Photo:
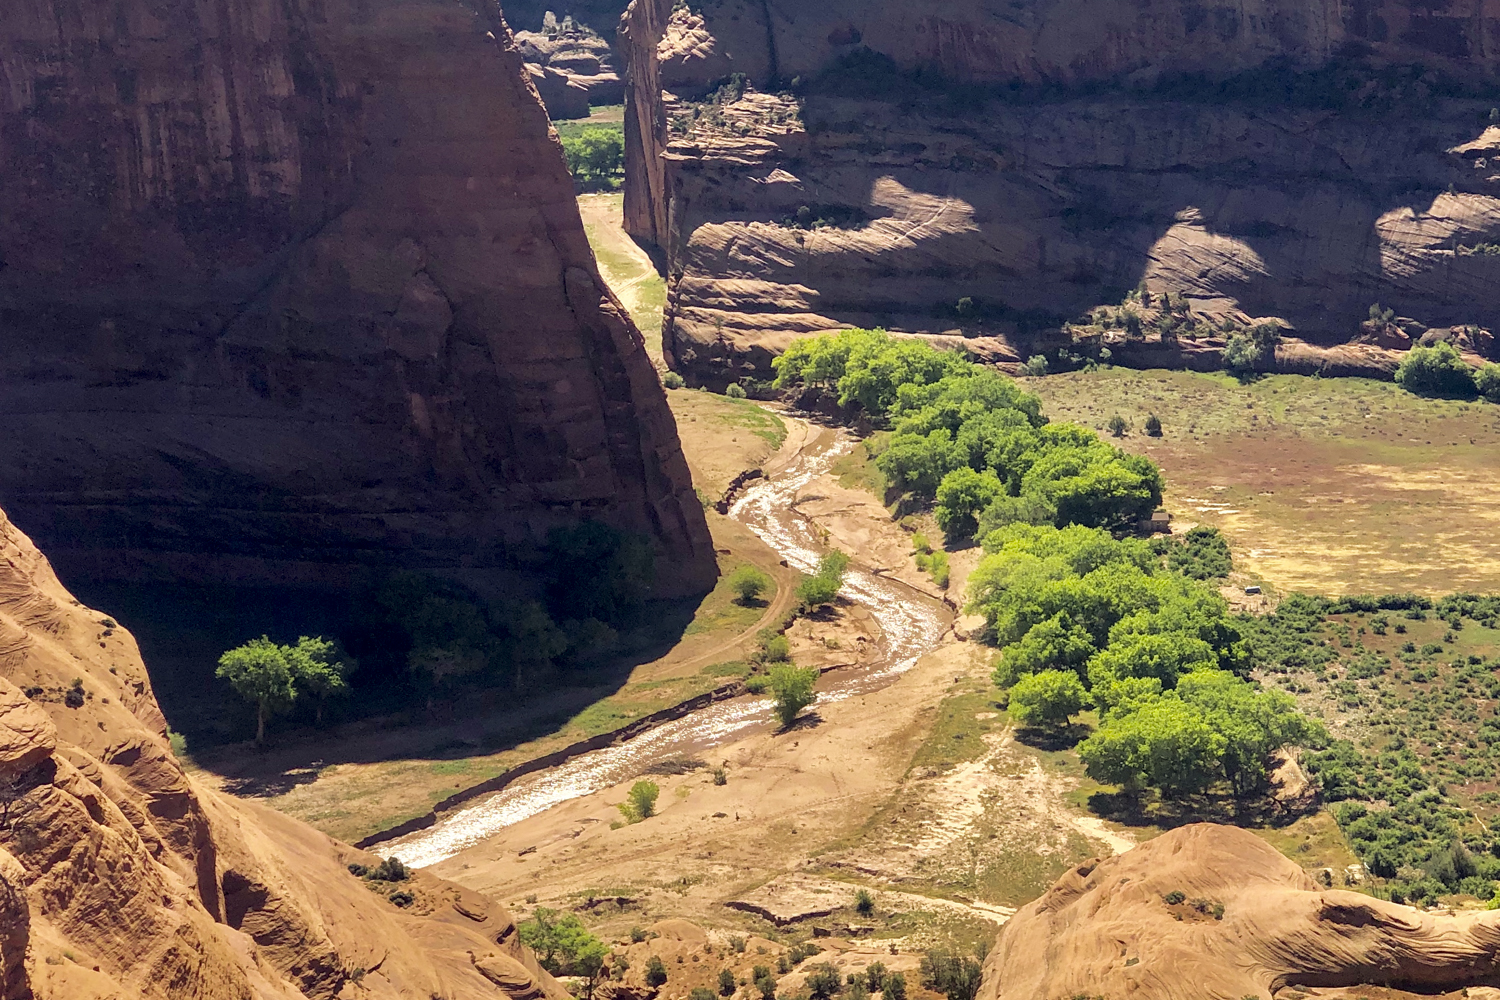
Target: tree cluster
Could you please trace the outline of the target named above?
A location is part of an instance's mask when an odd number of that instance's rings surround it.
[[[1470,399],[1478,395],[1491,402],[1500,403],[1500,365],[1490,363],[1476,369],[1465,361],[1456,347],[1446,342],[1440,342],[1433,346],[1412,348],[1402,360],[1395,373],[1395,380],[1402,388],[1419,395]]]
[[[575,179],[591,186],[609,185],[624,169],[624,134],[618,129],[587,127],[578,136],[566,136],[561,139],[569,170]]]
[[[591,996],[609,953],[603,942],[589,931],[575,914],[568,913],[560,915],[555,911],[538,906],[532,918],[520,924],[518,929],[521,941],[532,950],[541,966],[554,975],[581,976],[585,981],[585,996]]]
[[[340,655],[335,643],[322,637],[301,637],[295,645],[280,645],[263,636],[226,652],[220,657],[216,675],[230,684],[239,695],[257,706],[256,743],[264,742],[266,722],[273,716],[289,710],[301,698],[314,698],[317,708],[317,718],[320,723],[324,705],[331,698],[344,695],[348,689],[346,678],[354,667]]]
[[[1297,712],[1290,696],[1262,690],[1242,677],[1249,664],[1249,650],[1226,602],[1214,591],[1166,568],[1149,543],[1134,539],[1117,540],[1098,528],[1013,525],[985,537],[985,556],[970,578],[970,609],[984,615],[990,637],[1000,647],[993,678],[1007,690],[1018,721],[1031,725],[1058,725],[1090,703],[1099,708],[1100,725],[1078,748],[1091,777],[1135,791],[1151,785],[1171,796],[1197,792],[1223,780],[1242,796],[1263,787],[1271,754],[1283,747],[1321,741],[1321,726]]]
[[[894,486],[923,500],[936,500],[935,518],[951,537],[979,534],[1013,522],[1122,527],[1150,514],[1160,502],[1164,480],[1150,460],[1122,452],[1100,440],[1094,432],[1075,425],[1048,425],[1036,397],[1023,392],[1013,381],[952,352],[941,352],[917,341],[893,339],[883,331],[854,330],[794,342],[775,363],[779,388],[799,384],[836,389],[840,406],[855,407],[892,429],[887,448],[875,459],[879,469]]]

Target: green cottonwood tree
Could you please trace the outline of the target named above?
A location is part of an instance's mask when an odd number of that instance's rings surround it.
[[[256,744],[263,744],[266,723],[273,714],[289,710],[296,697],[295,677],[283,647],[263,636],[224,653],[220,658],[216,676],[228,681],[237,693],[257,705],[257,721]]]
[[[324,638],[302,636],[294,647],[279,647],[290,668],[297,694],[307,693],[315,699],[316,725],[322,724],[325,705],[332,698],[347,695],[349,688],[346,677],[352,668],[337,654],[336,643]]]
[[[1088,704],[1088,695],[1076,671],[1051,669],[1021,677],[1011,689],[1009,699],[1009,710],[1012,717],[1025,726],[1055,727],[1066,723],[1070,717],[1083,709]]]

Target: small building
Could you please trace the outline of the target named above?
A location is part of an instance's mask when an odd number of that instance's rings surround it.
[[[1261,595],[1263,591],[1261,586],[1257,585],[1254,585],[1245,587],[1245,595]]]

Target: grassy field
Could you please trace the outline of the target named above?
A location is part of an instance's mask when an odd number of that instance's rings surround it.
[[[1103,430],[1112,414],[1121,414],[1133,428],[1119,443],[1160,463],[1169,483],[1165,504],[1178,526],[1200,522],[1220,527],[1229,539],[1239,568],[1279,590],[1330,594],[1413,591],[1436,595],[1459,590],[1500,591],[1500,407],[1485,403],[1422,399],[1389,384],[1366,380],[1276,376],[1245,384],[1225,375],[1110,369],[1021,380],[1043,399],[1048,416]],[[1139,430],[1150,412],[1162,419],[1163,437],[1150,439]]]
[[[605,128],[623,133],[624,117],[624,105],[592,107],[589,117],[581,119],[554,121],[553,123],[562,138],[577,138],[588,128]]]

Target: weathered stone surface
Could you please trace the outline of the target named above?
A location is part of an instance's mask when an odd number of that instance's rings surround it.
[[[1394,2],[1352,10],[1328,4],[1195,5],[1033,2],[998,15],[978,3],[897,4],[874,0],[841,0],[809,9],[725,1],[689,14],[659,0],[636,0],[620,33],[628,64],[626,225],[667,252],[670,289],[663,346],[675,365],[710,384],[768,372],[767,361],[796,336],[856,325],[967,339],[982,357],[1027,356],[1025,331],[1112,302],[1139,283],[1186,296],[1201,315],[1282,318],[1297,342],[1289,362],[1327,370],[1389,371],[1399,345],[1372,342],[1360,327],[1373,301],[1389,304],[1423,328],[1500,325],[1500,257],[1470,250],[1500,240],[1499,130],[1487,127],[1489,102],[1445,100],[1383,114],[1172,101],[1131,89],[1162,72],[1230,73],[1282,59],[1307,68],[1352,50],[1448,68],[1460,76],[1492,75],[1494,58],[1477,40],[1499,21],[1480,5],[1441,14]],[[1110,80],[1125,84],[1106,96],[955,108],[937,100],[892,103],[813,96],[799,103],[760,93],[692,122],[670,95],[700,93],[730,67],[758,80],[805,78],[858,46],[869,46],[906,67],[935,67],[962,81]],[[1182,345],[1180,363],[1215,365],[1219,344]],[[953,307],[966,296],[993,307],[985,321],[961,323]],[[828,226],[795,225],[803,208]],[[1358,340],[1370,348],[1352,353],[1339,345]]]
[[[616,69],[614,53],[609,43],[594,31],[578,29],[549,35],[538,32],[518,31],[515,36],[517,45],[535,80],[539,69],[549,71],[548,80],[554,75],[564,81],[570,91],[557,107],[548,92],[539,86],[539,92],[552,119],[586,117],[590,106],[617,105],[623,103],[623,83]],[[583,114],[574,113],[576,101],[570,95],[581,92],[583,99]]]
[[[563,160],[497,7],[488,0],[247,0],[229,5],[207,0],[39,0],[0,8],[0,452],[0,502],[47,546],[70,579],[340,583],[359,565],[399,564],[482,574],[502,562],[505,545],[536,540],[551,525],[592,515],[660,539],[668,576],[700,583],[711,573],[712,550],[660,386],[628,317],[598,279]]]
[[[510,916],[498,904],[421,873],[403,885],[417,897],[410,910],[399,909],[347,872],[348,862],[376,860],[271,810],[222,796],[185,775],[166,743],[163,724],[132,636],[72,599],[28,539],[0,513],[0,626],[29,640],[0,659],[4,759],[30,765],[18,775],[7,765],[0,814],[0,996],[8,1000],[307,1000],[358,995],[386,1000],[434,996],[463,1000],[565,1000],[567,996],[518,942]],[[500,983],[477,968],[469,954],[488,955],[507,975]]]

